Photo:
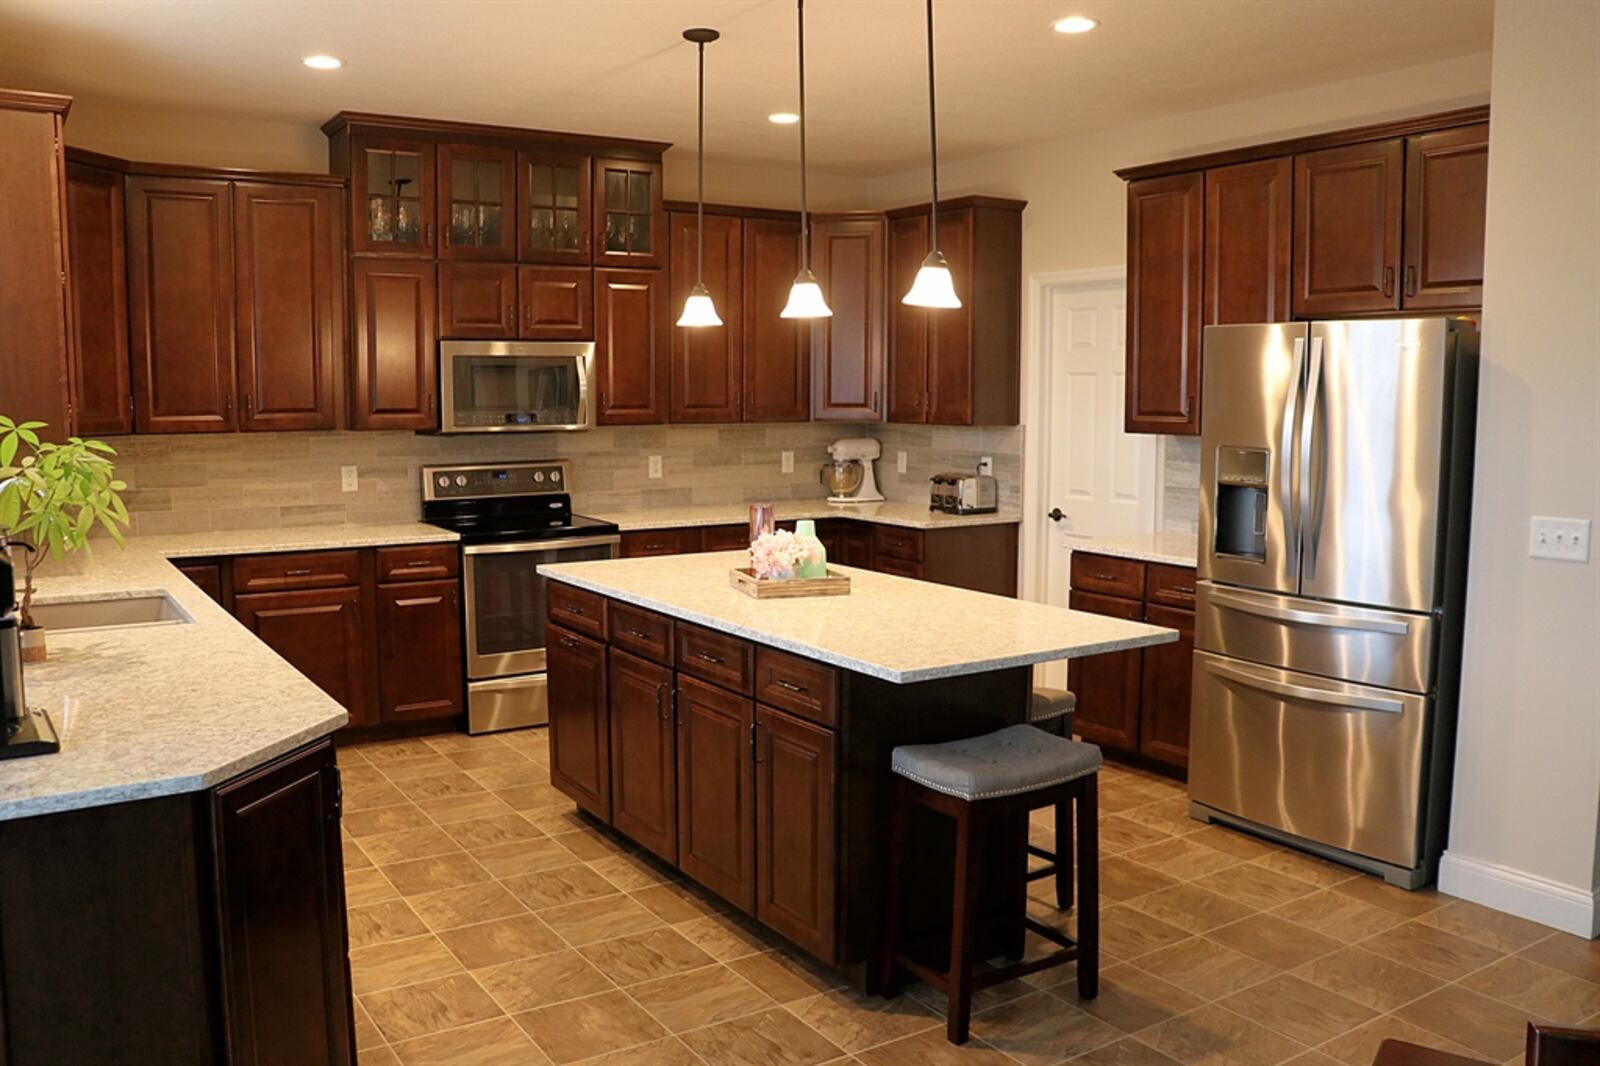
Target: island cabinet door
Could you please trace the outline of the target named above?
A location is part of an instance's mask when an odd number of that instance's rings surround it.
[[[1195,623],[1195,612],[1150,604],[1145,608],[1145,621],[1152,625],[1176,629],[1179,633],[1178,642],[1153,646],[1144,650],[1139,751],[1145,756],[1173,766],[1186,768],[1188,764]]]
[[[1141,686],[1143,655],[1140,649],[1100,654],[1072,660],[1069,667],[1069,686],[1078,699],[1073,729],[1086,741],[1129,752],[1138,751]],[[1140,602],[1073,590],[1068,601],[1070,609],[1138,621],[1142,619],[1143,608]]]
[[[227,1062],[252,1066],[297,1063],[348,1066],[355,1061],[340,834],[339,777],[331,742],[324,740],[216,788],[212,795],[212,848],[219,929],[221,998],[226,1018]]]
[[[836,963],[835,904],[837,891],[835,833],[835,733],[762,705],[757,710],[756,749],[756,796],[757,918],[824,962]]]
[[[756,910],[755,826],[751,748],[753,744],[754,712],[752,701],[680,675],[677,704],[678,867],[688,876],[751,914]]]
[[[612,825],[619,831],[670,863],[677,861],[676,756],[672,708],[673,671],[613,648],[609,654],[609,697],[611,752]]]
[[[547,627],[548,706],[551,783],[595,816],[610,822],[611,804],[607,699],[606,645],[552,625]]]
[[[353,724],[363,724],[367,706],[367,665],[361,621],[361,590],[356,587],[242,594],[234,597],[235,616],[255,635],[350,712]]]

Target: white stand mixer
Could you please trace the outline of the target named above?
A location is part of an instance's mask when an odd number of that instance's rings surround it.
[[[830,490],[829,503],[844,504],[880,502],[885,499],[876,486],[873,462],[881,456],[881,445],[875,438],[840,438],[827,448],[834,461],[822,468],[821,481]]]

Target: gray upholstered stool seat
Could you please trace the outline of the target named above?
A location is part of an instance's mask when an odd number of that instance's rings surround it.
[[[1099,747],[1056,736],[1026,724],[1012,726],[981,736],[938,744],[902,745],[892,749],[891,770],[934,791],[966,800],[980,800],[1019,794],[1061,784],[1097,771],[1102,763]]]
[[[1032,688],[1029,710],[1027,719],[1029,723],[1037,723],[1051,720],[1074,713],[1076,701],[1075,694],[1068,690],[1039,686]]]

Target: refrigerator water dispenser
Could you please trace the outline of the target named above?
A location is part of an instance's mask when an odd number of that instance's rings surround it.
[[[1224,446],[1218,448],[1215,511],[1214,549],[1216,553],[1261,562],[1265,562],[1269,452],[1265,449]]]

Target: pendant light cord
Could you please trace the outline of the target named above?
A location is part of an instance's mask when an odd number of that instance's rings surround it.
[[[703,285],[703,260],[704,238],[703,226],[704,204],[704,61],[705,43],[701,40],[698,44],[698,95],[697,102],[698,124],[697,167],[697,268],[696,283],[697,287]]]
[[[931,159],[932,181],[932,201],[930,231],[931,251],[938,252],[938,235],[937,230],[939,198],[936,105],[934,58],[933,0],[926,0],[926,17]]]
[[[801,174],[801,233],[802,273],[809,271],[809,226],[807,186],[806,125],[805,69],[804,20],[804,0],[797,0],[799,75],[799,131]]]

